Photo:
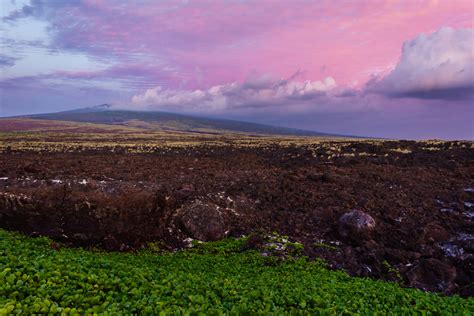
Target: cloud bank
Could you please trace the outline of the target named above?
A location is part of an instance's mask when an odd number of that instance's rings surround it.
[[[203,111],[208,112],[263,107],[278,107],[282,105],[292,106],[313,103],[313,107],[325,97],[324,102],[334,104],[333,98],[347,97],[353,101],[365,94],[375,93],[391,98],[403,98],[453,100],[472,100],[474,93],[474,29],[456,29],[445,27],[429,35],[422,34],[415,38],[404,42],[400,62],[384,77],[369,81],[366,86],[358,90],[337,88],[336,82],[331,76],[319,81],[299,81],[293,76],[288,79],[275,80],[268,76],[263,76],[239,83],[235,82],[219,85],[215,85],[208,89],[183,90],[169,89],[158,86],[147,90],[143,93],[134,95],[132,99],[132,105],[142,108],[155,109]]]
[[[242,83],[235,82],[222,85],[217,85],[205,90],[180,90],[166,89],[159,86],[152,89],[148,89],[144,93],[133,96],[132,100],[132,104],[140,108],[177,110],[202,111],[209,112],[236,109],[254,108],[272,106],[291,105],[291,103],[298,103],[311,101],[326,95],[337,87],[336,81],[331,77],[327,77],[323,80],[319,81],[306,81],[300,82],[293,79],[294,76],[288,79],[281,79],[277,80],[267,76],[263,76],[256,78],[247,80]]]
[[[368,90],[396,98],[407,97],[431,99],[445,99],[450,100],[472,98],[474,93],[474,29],[456,29],[445,27],[429,35],[422,34],[415,38],[404,43],[400,60],[394,69],[385,77],[368,85]]]

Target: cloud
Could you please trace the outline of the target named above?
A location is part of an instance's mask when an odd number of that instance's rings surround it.
[[[75,0],[23,0],[23,7],[18,0],[15,9],[4,18],[9,26],[31,24],[33,20],[47,23],[48,45],[53,50],[83,54],[100,62],[126,64],[153,63],[157,72],[166,67],[171,69],[184,79],[179,83],[193,89],[244,80],[251,71],[285,77],[297,68],[306,69],[307,79],[322,78],[330,74],[342,85],[346,84],[362,86],[373,69],[391,64],[399,56],[398,52],[401,42],[423,31],[435,29],[442,25],[465,27],[472,25],[472,5],[467,1],[447,1],[436,3],[430,0],[397,2],[391,1],[375,1],[377,5],[355,1],[346,1],[344,6],[338,6],[329,1],[298,1],[298,6],[292,1],[171,1]],[[177,86],[163,80],[154,84],[169,87]]]
[[[326,95],[337,87],[336,81],[331,77],[327,77],[323,80],[319,81],[295,81],[293,76],[288,79],[281,79],[277,80],[267,76],[261,76],[256,78],[250,79],[242,83],[235,82],[226,84],[213,86],[206,90],[182,90],[166,89],[159,86],[145,91],[144,93],[133,96],[132,100],[133,106],[151,109],[186,110],[194,112],[196,110],[208,112],[227,110],[264,107],[269,106],[288,105],[292,103],[306,103]]]
[[[9,21],[15,21],[19,19],[31,16],[39,15],[42,14],[43,10],[43,2],[40,0],[32,0],[31,3],[23,6],[19,10],[15,10],[3,18],[2,20],[6,22]]]
[[[446,27],[428,35],[422,34],[414,39],[404,43],[400,60],[394,69],[386,77],[368,83],[368,91],[379,93],[395,98],[406,97],[425,99],[443,99],[448,100],[472,98],[474,94],[474,29],[455,29]]]
[[[18,59],[18,58],[1,54],[0,55],[0,68],[6,67],[10,67],[14,65],[16,60]]]

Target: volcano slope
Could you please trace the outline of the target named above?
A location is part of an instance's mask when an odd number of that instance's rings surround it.
[[[274,232],[304,246],[303,253],[311,259],[322,258],[332,269],[344,269],[351,275],[394,281],[402,285],[450,294],[473,295],[474,265],[474,146],[469,142],[355,140],[345,139],[227,135],[184,135],[126,132],[120,134],[95,130],[66,133],[58,130],[48,133],[3,133],[0,145],[0,228],[19,231],[33,236],[44,235],[71,246],[102,248],[108,250],[131,251],[145,247],[151,242],[159,243],[162,249],[174,250],[192,245],[192,240],[209,241],[250,234],[244,249],[255,249],[267,255],[268,242]],[[354,210],[370,219],[370,224],[350,227],[341,222],[341,216]]]

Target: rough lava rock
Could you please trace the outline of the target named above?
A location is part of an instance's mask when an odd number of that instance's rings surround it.
[[[224,238],[228,229],[226,221],[226,213],[217,205],[210,203],[205,203],[201,201],[196,201],[191,204],[183,206],[177,215],[177,222],[181,229],[190,237],[202,241],[215,241]]]
[[[430,291],[441,291],[449,293],[455,288],[454,280],[456,279],[456,268],[445,263],[437,259],[430,258],[428,259],[423,259],[411,270],[407,274],[410,286],[424,289]]]
[[[374,229],[376,224],[374,218],[367,214],[361,211],[357,210],[353,210],[342,215],[339,219],[339,233],[341,237],[349,239],[355,241],[360,241],[370,239],[372,232]]]
[[[449,239],[450,235],[448,231],[443,227],[435,223],[429,223],[423,230],[423,232],[419,241],[420,244],[431,244],[437,242],[446,241]]]

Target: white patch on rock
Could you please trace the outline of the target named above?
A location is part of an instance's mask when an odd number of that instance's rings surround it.
[[[194,239],[190,237],[187,238],[182,241],[185,243],[185,247],[189,248],[193,247],[193,243]]]
[[[454,210],[450,208],[443,208],[439,210],[442,212],[450,213],[454,212]]]
[[[454,244],[450,243],[446,243],[441,245],[440,246],[446,256],[449,257],[461,257],[465,253],[464,249]]]

